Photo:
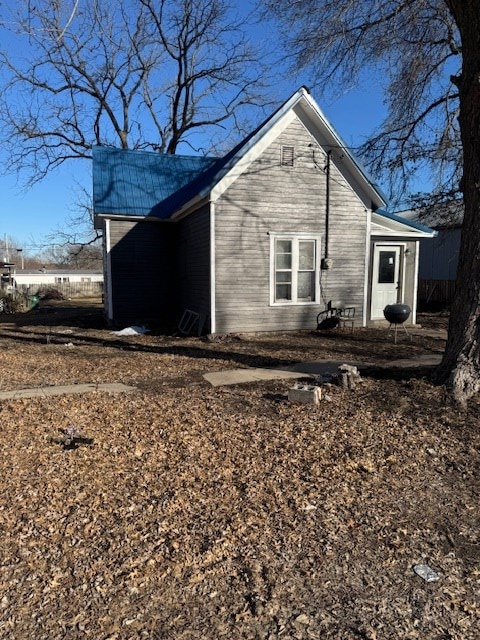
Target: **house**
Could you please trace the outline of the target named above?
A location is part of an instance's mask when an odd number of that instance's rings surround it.
[[[184,311],[196,313],[204,332],[215,334],[306,329],[315,328],[317,314],[330,303],[356,307],[355,323],[364,326],[384,320],[383,311],[386,304],[401,301],[412,307],[410,322],[415,322],[419,240],[434,235],[429,228],[386,212],[386,200],[342,142],[306,88],[301,88],[261,125],[223,158],[186,157],[100,147],[93,149],[93,177],[95,226],[103,231],[105,275],[105,309],[109,322],[116,324],[137,321],[177,325]]]
[[[460,249],[463,218],[463,201],[459,199],[437,204],[437,205],[401,212],[400,215],[408,219],[425,224],[436,231],[436,236],[431,240],[421,240],[418,281],[418,304],[423,307],[429,306],[446,307],[452,302],[455,291],[455,286]]]
[[[11,275],[12,284],[15,289],[33,294],[48,288],[53,288],[70,297],[93,296],[101,296],[103,292],[103,273],[96,270],[48,269],[44,268],[40,269],[19,269],[13,268]]]

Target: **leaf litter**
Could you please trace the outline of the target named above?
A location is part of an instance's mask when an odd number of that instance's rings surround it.
[[[288,403],[288,380],[214,388],[201,379],[201,372],[237,367],[324,357],[351,361],[366,353],[382,362],[410,347],[380,342],[381,333],[365,331],[322,338],[314,334],[236,337],[217,342],[146,335],[120,341],[106,330],[74,327],[69,335],[76,347],[66,351],[53,340],[39,340],[43,327],[36,326],[2,330],[2,389],[80,382],[134,382],[140,390],[132,395],[95,394],[6,401],[0,405],[2,498],[0,502],[0,638],[127,640],[133,638],[170,639],[391,639],[406,638],[471,640],[477,638],[480,619],[479,403],[476,399],[464,413],[445,403],[444,393],[422,376],[366,375],[356,391],[329,386],[330,402],[313,406]],[[442,580],[425,583],[411,569],[419,564],[431,568]],[[436,342],[417,342],[411,349],[433,351],[442,347]],[[77,447],[59,446],[61,438],[89,438]],[[55,337],[70,326],[62,326],[49,331]]]

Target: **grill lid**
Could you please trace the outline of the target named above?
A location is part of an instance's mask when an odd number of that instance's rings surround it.
[[[388,305],[384,308],[383,314],[387,321],[393,324],[401,324],[406,321],[409,317],[411,312],[411,308],[405,304],[398,303],[394,304]]]

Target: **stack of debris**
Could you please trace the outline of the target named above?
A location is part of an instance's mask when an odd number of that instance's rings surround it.
[[[361,382],[361,376],[356,366],[345,364],[339,366],[336,374],[325,374],[316,378],[316,384],[297,383],[288,391],[288,399],[293,402],[312,404],[319,404],[322,398],[328,399],[328,396],[322,394],[322,386],[330,386],[335,383],[342,388],[351,390],[355,390],[357,384]]]

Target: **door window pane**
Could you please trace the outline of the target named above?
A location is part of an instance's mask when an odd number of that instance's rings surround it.
[[[394,283],[395,279],[396,263],[395,265],[396,257],[396,253],[393,251],[380,251],[379,257],[378,283]]]

